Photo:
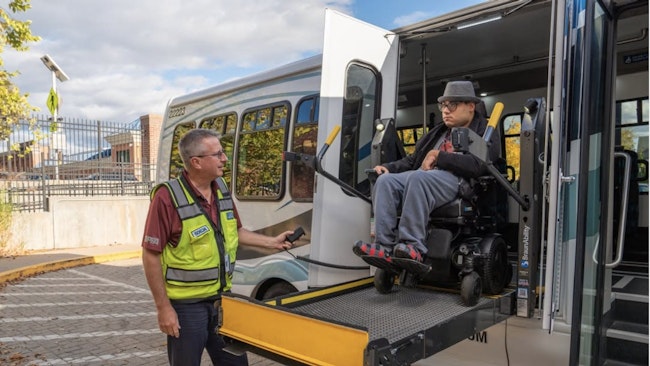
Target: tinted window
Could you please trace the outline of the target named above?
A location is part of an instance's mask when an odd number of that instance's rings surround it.
[[[183,163],[180,156],[178,148],[178,143],[184,134],[190,130],[195,128],[195,122],[185,122],[177,125],[174,130],[172,141],[171,153],[170,160],[170,168],[169,175],[170,179],[176,178],[182,173],[183,167]]]
[[[343,103],[343,108],[341,128],[341,143],[339,173],[339,179],[366,194],[370,194],[370,185],[365,170],[371,168],[370,155],[372,139],[374,132],[374,121],[378,116],[378,101],[379,88],[377,74],[373,69],[360,64],[351,64],[348,68],[346,76],[346,91]]]
[[[237,167],[235,191],[238,197],[244,199],[278,199],[281,195],[283,168],[282,154],[284,150],[286,132],[285,127],[289,112],[289,107],[287,103],[264,107],[245,112],[242,118],[242,132],[239,137]]]
[[[304,154],[315,156],[317,152],[318,112],[319,98],[314,96],[299,102],[296,111],[296,123],[292,135],[292,147],[291,151]],[[292,163],[290,177],[290,193],[293,199],[297,201],[311,201],[313,197],[313,190],[315,173],[314,169],[303,164]]]

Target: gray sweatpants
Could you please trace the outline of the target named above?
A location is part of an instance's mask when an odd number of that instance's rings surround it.
[[[449,172],[437,169],[426,171],[420,169],[399,173],[385,173],[379,176],[374,186],[373,193],[373,200],[375,231],[375,241],[385,246],[390,251],[398,243],[414,244],[419,251],[424,255],[427,251],[425,240],[429,214],[435,209],[453,200],[458,195],[459,178]],[[397,215],[401,207],[401,214],[398,225]]]

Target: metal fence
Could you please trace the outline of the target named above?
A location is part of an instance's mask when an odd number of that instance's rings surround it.
[[[56,196],[122,196],[147,195],[152,187],[155,176],[155,165],[151,163],[152,159],[149,139],[158,137],[145,137],[138,119],[130,124],[84,120],[60,120],[54,127],[49,117],[36,116],[37,123],[31,127],[27,121],[23,121],[14,127],[8,139],[0,142],[0,190],[3,194],[2,201],[11,204],[14,211],[38,211],[47,210],[49,197]]]

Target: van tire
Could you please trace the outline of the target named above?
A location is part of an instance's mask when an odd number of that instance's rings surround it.
[[[261,300],[265,300],[285,295],[298,291],[294,286],[287,282],[281,281],[282,282],[277,282],[270,286],[263,294]]]

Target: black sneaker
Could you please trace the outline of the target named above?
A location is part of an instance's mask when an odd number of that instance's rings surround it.
[[[373,243],[366,243],[362,241],[357,241],[353,247],[353,252],[358,256],[365,256],[378,258],[383,259],[390,263],[391,261],[391,257],[386,248],[379,244]]]
[[[393,254],[396,258],[404,258],[414,260],[418,262],[423,262],[423,257],[421,253],[416,249],[414,245],[400,243],[395,246]]]

